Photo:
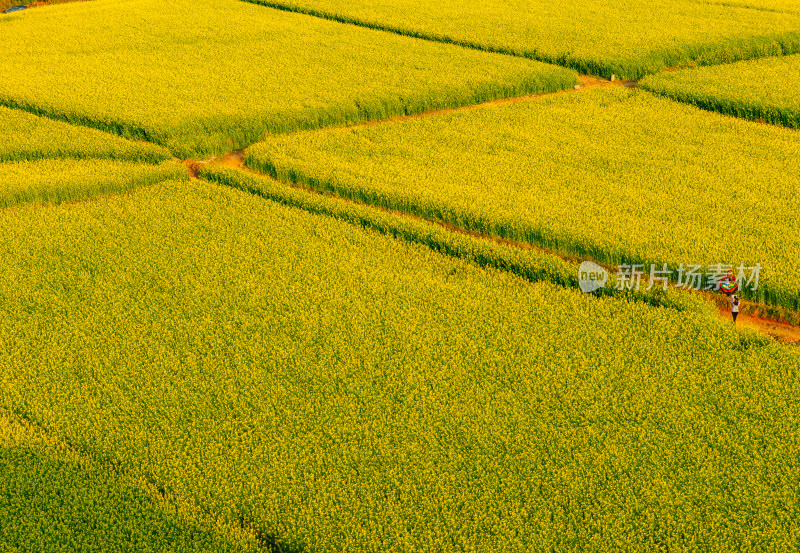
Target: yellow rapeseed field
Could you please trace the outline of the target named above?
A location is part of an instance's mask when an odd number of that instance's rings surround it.
[[[712,302],[674,287],[632,290],[612,272],[621,263],[660,267],[675,282],[687,264],[760,267],[759,290],[741,290],[746,300],[763,299],[771,311],[800,321],[799,136],[796,131],[737,119],[708,111],[796,126],[795,56],[750,60],[800,51],[800,0],[644,0],[630,5],[608,0],[457,2],[453,0],[91,0],[0,15],[0,552],[527,553],[531,551],[795,551],[800,540],[800,349],[772,340],[748,310],[735,326]],[[577,72],[646,79],[639,90],[613,86]],[[436,113],[500,98],[547,92],[558,94]],[[600,275],[608,284],[587,294],[587,278]]]
[[[645,89],[672,99],[733,116],[800,129],[800,55],[745,61],[733,64],[660,74],[645,78],[640,84]]]
[[[213,184],[177,181],[90,203],[0,211],[0,367],[0,402],[92,457],[242,528],[254,529],[261,542],[289,551],[521,551],[583,547],[598,551],[707,548],[781,550],[796,542],[798,453],[796,386],[800,351],[737,331],[725,320],[610,298],[600,299],[548,284],[531,284],[498,271],[484,270],[383,235]]]
[[[527,242],[572,255],[589,256],[612,264],[635,263],[678,271],[679,264],[763,266],[758,289],[748,296],[792,309],[800,308],[800,228],[798,221],[800,140],[795,132],[720,116],[647,94],[618,87],[542,98],[522,103],[362,127],[273,137],[247,150],[247,164],[286,181],[295,182],[357,200],[444,221],[466,229]]]
[[[670,67],[695,64],[708,65],[767,56],[800,52],[800,11],[797,0],[741,0],[729,1],[677,0],[640,0],[631,4],[610,0],[572,0],[565,2],[546,0],[500,0],[477,2],[448,0],[250,0],[259,4],[314,14],[339,21],[483,49],[508,53],[572,67],[584,73],[635,79]]]
[[[78,127],[19,111],[0,107],[0,209],[24,203],[57,203],[88,198],[99,194],[119,192],[168,180],[187,179],[187,173],[184,167],[172,161],[169,151],[159,146],[147,143],[130,141],[92,129]]]
[[[571,87],[578,82],[573,71],[536,62],[384,33],[230,0],[96,0],[27,11],[6,16],[0,36],[0,103],[133,138],[145,139],[168,147],[178,158],[205,157],[245,147],[269,133],[361,121],[536,92],[548,92]]]

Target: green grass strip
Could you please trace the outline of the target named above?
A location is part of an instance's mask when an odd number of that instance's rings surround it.
[[[170,152],[163,147],[150,143],[129,141],[116,136],[93,129],[76,126],[32,114],[21,110],[11,109],[0,106],[0,135],[3,139],[0,143],[0,162],[19,161],[34,161],[42,159],[106,159],[139,162],[155,164],[172,159]]]
[[[448,230],[437,224],[380,210],[370,206],[309,192],[283,184],[269,177],[263,177],[232,169],[211,165],[200,167],[199,176],[207,180],[249,192],[279,203],[299,208],[312,213],[329,216],[397,238],[424,245],[442,254],[463,259],[479,266],[496,268],[519,276],[531,282],[547,282],[570,288],[578,288],[578,264],[564,260],[552,254],[532,249],[522,249]],[[654,305],[686,310],[712,312],[711,308],[701,299],[669,289],[665,291],[655,288],[650,291],[617,291],[611,284],[597,291],[596,295],[626,297]]]
[[[46,160],[0,164],[0,209],[27,203],[48,203],[55,204],[88,198],[103,194],[117,193],[170,180],[188,180],[186,168],[179,164],[170,161],[155,165],[137,164],[129,162],[102,160]]]

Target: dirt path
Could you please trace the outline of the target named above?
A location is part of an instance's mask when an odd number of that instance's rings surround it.
[[[784,343],[800,346],[800,327],[754,314],[748,313],[748,304],[746,301],[743,307],[744,311],[740,312],[737,318],[736,325],[745,327],[754,328],[768,335],[777,341]],[[721,317],[732,321],[732,316],[729,306],[718,306]],[[763,307],[756,304],[750,304],[749,307],[754,309],[756,312]]]
[[[573,93],[595,88],[613,86],[634,87],[638,84],[634,81],[611,81],[599,77],[579,75],[580,84],[573,88],[552,92],[526,95],[500,99],[454,108],[435,109],[416,114],[398,116],[360,123],[355,125],[345,125],[329,128],[356,128],[367,127],[389,122],[398,122],[406,120],[460,112],[489,107],[494,107],[518,103],[549,96]]]
[[[755,328],[779,342],[800,346],[800,326],[791,323],[786,320],[800,321],[800,314],[769,306],[746,301],[742,306],[742,311],[738,317],[737,325]],[[584,257],[579,258],[543,248],[524,242],[509,240],[458,227],[446,222],[426,218],[400,211],[367,204],[363,204],[378,210],[400,216],[436,224],[450,231],[520,249],[537,251],[558,257],[569,262],[577,263],[588,259]],[[207,162],[192,162],[196,177],[197,167],[208,163],[246,172],[257,176],[270,178],[269,176],[244,166],[245,150],[239,150],[213,159]],[[728,299],[722,295],[708,292],[693,292],[702,294],[706,300],[716,304],[721,317],[732,321]],[[315,194],[333,198],[350,203],[361,203],[350,199],[296,184],[287,185]],[[769,318],[760,313],[777,313],[779,318]],[[611,273],[615,272],[612,267],[604,266]]]
[[[553,92],[520,96],[494,100],[455,108],[435,109],[416,114],[399,116],[365,122],[354,125],[346,125],[338,127],[327,127],[318,131],[333,128],[358,128],[372,126],[392,122],[397,122],[412,119],[471,110],[482,108],[500,106],[528,101],[539,98],[582,91],[595,88],[613,86],[634,87],[638,84],[634,81],[612,81],[598,77],[586,75],[579,75],[580,84],[574,88]],[[188,167],[192,178],[196,178],[198,166],[211,163],[237,169],[244,169],[244,157],[246,149],[235,151],[203,161],[187,160],[177,160]]]
[[[745,302],[736,324],[757,329],[778,341],[800,346],[800,314],[769,306]],[[576,88],[556,92],[501,99],[457,108],[434,110],[412,115],[402,116],[362,123],[348,128],[365,127],[385,123],[494,106],[499,106],[527,101],[546,96],[571,93],[601,87],[616,86],[635,87],[637,82],[627,81],[613,81],[591,76],[580,76],[580,85]],[[445,222],[427,219],[403,212],[375,206],[370,207],[397,215],[425,221],[439,225],[451,231],[522,249],[539,251],[572,262],[577,262],[585,260],[535,246],[527,243],[508,240],[461,228]],[[245,150],[238,150],[205,161],[183,160],[192,178],[196,178],[199,167],[208,163],[246,172],[264,177],[264,174],[244,166]],[[731,320],[727,299],[719,295],[703,293],[706,300],[716,303],[721,317]],[[348,202],[353,200],[297,185],[291,184],[296,188]],[[770,314],[776,316],[772,318],[763,314]],[[612,273],[613,268],[605,267]]]
[[[213,159],[212,161],[214,164],[235,169],[246,169],[244,165],[245,150],[238,150]]]

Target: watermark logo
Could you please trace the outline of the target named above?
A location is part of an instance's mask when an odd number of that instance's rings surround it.
[[[590,293],[595,291],[604,287],[608,280],[609,276],[607,271],[599,265],[590,261],[584,261],[579,268],[579,286],[582,291],[586,293]]]
[[[652,264],[648,267],[643,264],[623,264],[618,266],[613,277],[613,288],[619,291],[661,288],[666,291],[670,286],[682,290],[722,292],[729,295],[741,289],[753,291],[758,290],[762,266],[760,264],[750,267],[741,264],[737,266],[727,264],[718,263],[705,266],[698,264],[680,264],[676,269],[670,269],[666,263],[659,266]],[[584,261],[579,268],[579,287],[583,292],[590,293],[605,287],[610,279],[609,273],[602,266],[590,261]]]

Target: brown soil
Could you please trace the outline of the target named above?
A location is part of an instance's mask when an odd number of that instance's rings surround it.
[[[197,179],[199,167],[208,164],[212,164],[245,171],[260,175],[260,173],[257,173],[244,166],[244,162],[245,150],[238,150],[204,161],[195,161],[191,159],[183,160],[182,163],[188,167],[190,179]]]
[[[205,163],[203,162],[197,162],[192,159],[187,159],[185,160],[176,160],[186,166],[189,174],[190,179],[194,180],[197,179],[198,175],[199,166]]]
[[[210,160],[213,164],[236,169],[242,169],[244,166],[244,162],[245,150],[238,150]]]
[[[747,304],[744,305],[745,310],[739,313],[735,324],[738,326],[754,328],[768,335],[779,342],[800,346],[800,327],[792,325],[786,322],[782,322],[746,313]],[[732,316],[729,306],[719,307],[719,312],[722,317],[732,321]]]

